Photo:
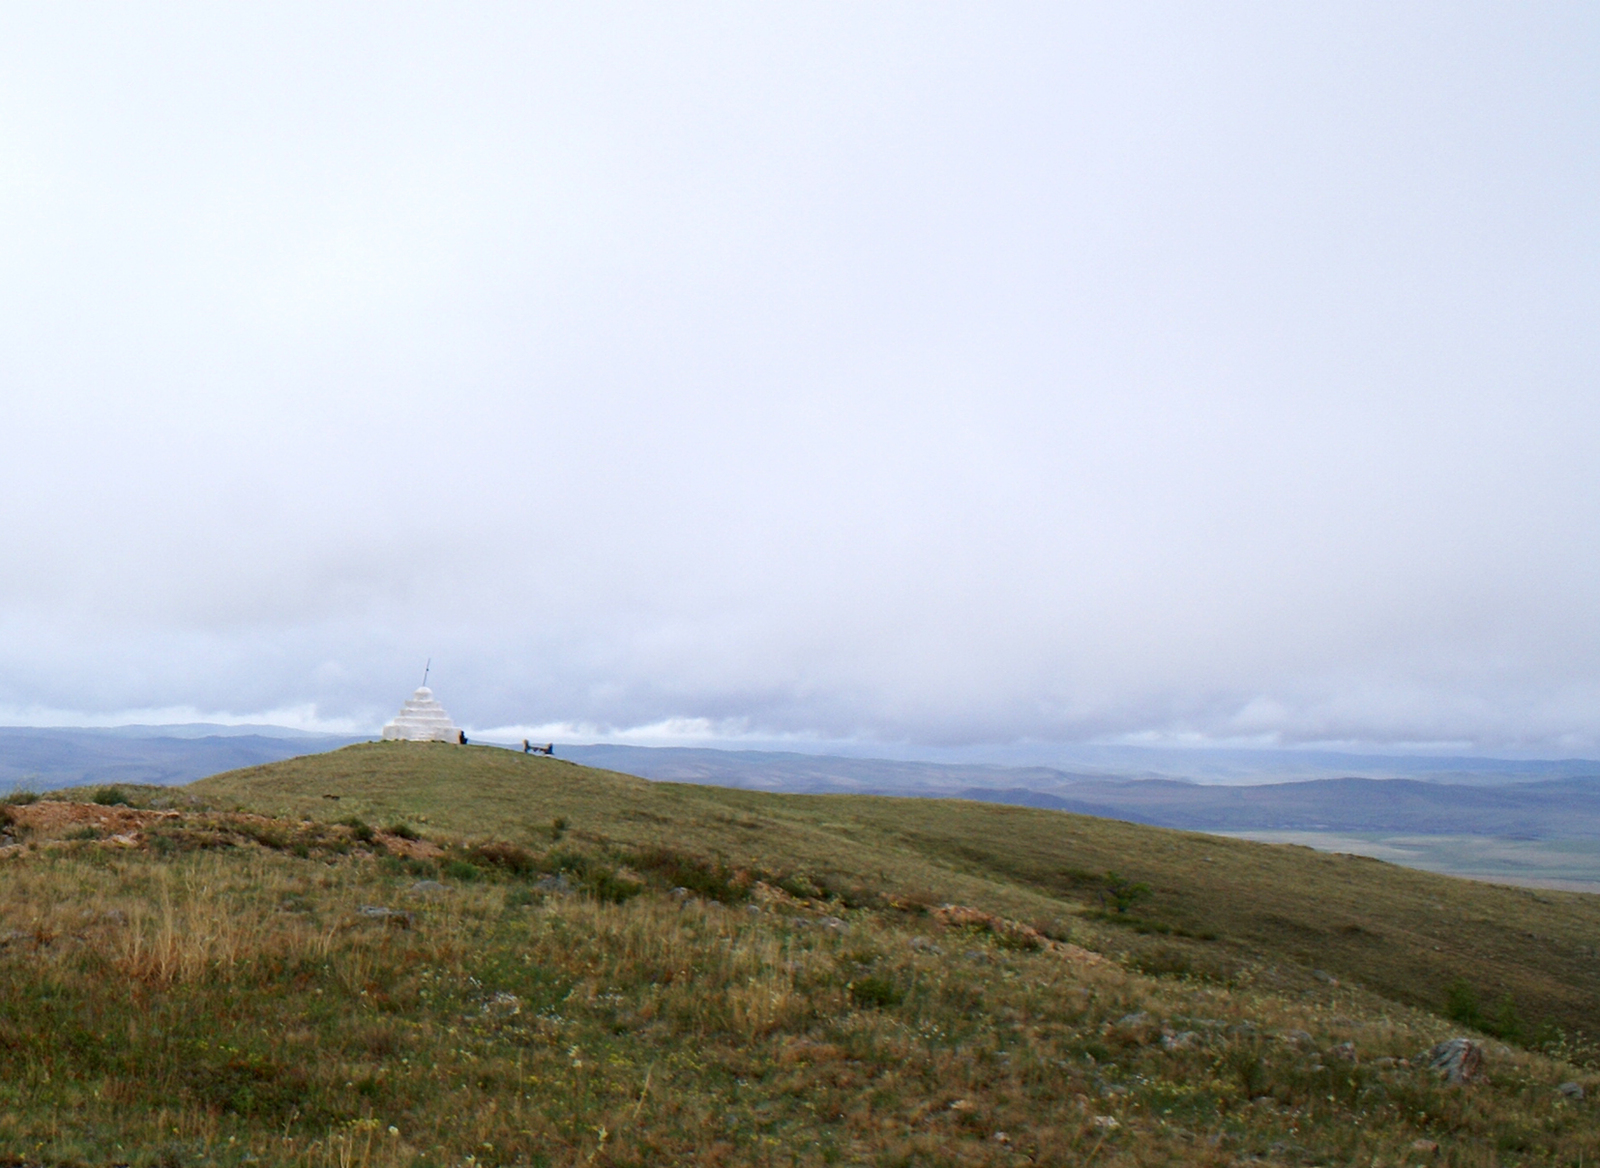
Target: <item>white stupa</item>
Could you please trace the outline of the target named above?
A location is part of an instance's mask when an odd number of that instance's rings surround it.
[[[427,687],[418,687],[411,698],[407,699],[398,715],[383,727],[382,738],[387,740],[460,742],[461,732]]]

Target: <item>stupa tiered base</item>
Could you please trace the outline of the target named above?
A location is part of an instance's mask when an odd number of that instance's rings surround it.
[[[460,742],[462,733],[425,685],[417,689],[411,698],[406,701],[398,715],[383,728],[382,735],[383,740]]]

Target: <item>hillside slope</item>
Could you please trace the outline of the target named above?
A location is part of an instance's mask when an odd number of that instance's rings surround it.
[[[663,846],[762,871],[800,873],[830,886],[873,888],[914,903],[968,903],[1140,959],[1225,970],[1246,962],[1269,962],[1286,978],[1323,976],[1352,981],[1397,1002],[1438,1011],[1453,983],[1465,982],[1483,1003],[1509,1000],[1524,1022],[1600,1035],[1600,897],[1478,884],[1353,857],[1195,834],[1046,810],[949,800],[789,795],[661,783],[498,749],[379,742],[214,776],[189,788],[209,800],[269,814],[329,821],[357,817],[378,824],[400,820],[466,836],[548,841],[551,821],[563,818],[576,836],[630,846]],[[1104,912],[1107,871],[1150,886],[1150,896],[1127,913]]]
[[[0,1164],[44,1168],[302,1165],[368,1168],[918,1165],[958,1168],[1435,1164],[1463,1168],[1600,1161],[1600,1050],[1571,1034],[1523,1032],[1494,1002],[1477,1027],[1444,1018],[1408,976],[1443,977],[1452,954],[1432,947],[1428,914],[1458,913],[1454,944],[1477,946],[1520,991],[1523,1011],[1565,1009],[1586,1021],[1582,981],[1509,931],[1532,923],[1567,948],[1593,924],[1592,901],[1578,897],[1536,899],[1370,863],[1028,809],[921,800],[785,797],[659,784],[494,750],[376,744],[215,777],[189,788],[114,789],[0,801]],[[1101,870],[1112,865],[1155,886],[1146,902]],[[1100,909],[1112,890],[1130,912]]]

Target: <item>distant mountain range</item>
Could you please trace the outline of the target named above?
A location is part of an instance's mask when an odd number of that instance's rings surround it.
[[[362,739],[305,734],[278,727],[187,725],[183,726],[131,726],[106,729],[0,727],[0,792],[21,788],[44,790],[69,786],[132,783],[168,785],[185,783],[220,772],[332,749]]]
[[[1205,831],[1258,832],[1286,831],[1481,836],[1529,840],[1600,840],[1600,763],[1586,760],[1533,761],[1369,756],[1284,752],[1164,752],[1146,748],[1068,748],[1086,764],[1082,770],[1036,765],[892,760],[767,751],[558,744],[557,755],[579,763],[653,779],[792,793],[852,793],[957,798],[1049,808],[1155,825]],[[271,726],[200,725],[85,729],[0,728],[0,790],[116,783],[181,784],[216,773],[324,751],[368,738],[308,734]],[[1116,759],[1142,765],[1120,775],[1103,770]],[[1284,755],[1283,775],[1297,781],[1263,781]],[[1155,776],[1188,769],[1209,782]],[[1220,772],[1245,782],[1217,783]]]
[[[1474,782],[1388,778],[1345,777],[1237,785],[1074,773],[1049,768],[949,764],[809,756],[800,754],[600,745],[563,747],[558,752],[573,761],[655,779],[800,793],[852,793],[962,798],[1056,809],[1162,826],[1205,831],[1296,831],[1489,836],[1518,839],[1600,839],[1600,762],[1504,763],[1518,768],[1515,779],[1485,785],[1490,764],[1473,771]],[[1502,760],[1451,760],[1500,765]],[[1395,759],[1390,764],[1440,761]]]

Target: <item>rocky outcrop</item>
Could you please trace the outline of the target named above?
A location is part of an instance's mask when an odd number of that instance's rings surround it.
[[[1435,1045],[1418,1060],[1447,1079],[1452,1084],[1467,1084],[1482,1078],[1484,1071],[1484,1058],[1482,1045],[1464,1037],[1456,1037]]]

